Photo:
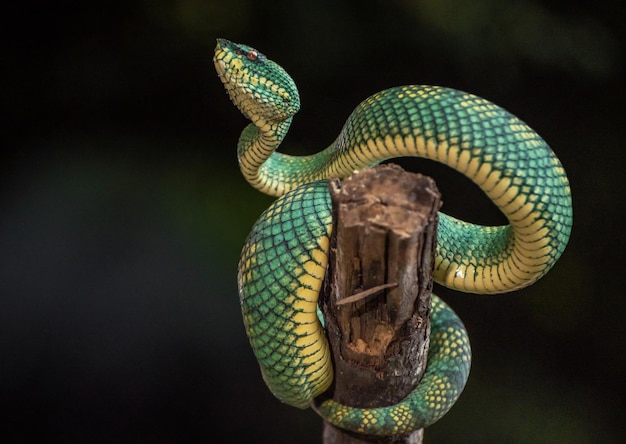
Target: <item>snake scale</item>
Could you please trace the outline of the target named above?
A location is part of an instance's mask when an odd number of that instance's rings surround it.
[[[253,47],[218,38],[213,60],[216,69],[233,103],[251,123],[241,132],[237,149],[240,168],[246,180],[261,192],[280,197],[256,220],[241,254],[238,275],[239,294],[245,328],[265,381],[277,398],[302,409],[311,406],[329,422],[347,430],[376,435],[403,434],[434,423],[450,409],[463,389],[469,373],[471,354],[468,337],[461,320],[442,300],[433,294],[431,313],[431,336],[427,368],[421,381],[407,397],[396,405],[370,409],[345,406],[331,400],[315,400],[332,384],[333,372],[328,344],[318,315],[317,300],[328,262],[329,241],[332,229],[331,205],[326,182],[329,178],[341,178],[394,157],[415,156],[442,162],[473,180],[506,216],[510,224],[503,226],[480,226],[440,213],[434,271],[435,282],[463,292],[491,294],[508,292],[528,286],[545,274],[560,257],[569,239],[572,223],[572,207],[569,183],[561,163],[546,142],[526,124],[502,108],[480,97],[446,87],[413,85],[386,89],[367,98],[351,113],[337,139],[323,151],[310,156],[291,156],[276,152],[301,104],[297,88],[285,70]]]

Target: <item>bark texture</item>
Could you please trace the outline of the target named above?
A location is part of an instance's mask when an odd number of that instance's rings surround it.
[[[394,165],[384,165],[356,173],[345,181],[333,180],[329,184],[333,206],[334,228],[331,243],[329,267],[321,299],[334,361],[335,375],[332,397],[338,402],[357,407],[377,407],[395,404],[406,396],[420,380],[425,370],[428,349],[429,315],[438,210],[441,206],[440,195],[433,180],[429,177],[407,172]],[[325,423],[323,436],[325,443],[337,444],[371,442],[422,443],[423,431],[419,430],[407,436],[395,436],[384,440],[346,432]]]

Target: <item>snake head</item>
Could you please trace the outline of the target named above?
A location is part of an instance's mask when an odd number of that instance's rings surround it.
[[[234,43],[224,39],[218,39],[213,60],[216,70],[232,101],[243,114],[254,123],[283,121],[292,116],[299,110],[300,102],[298,91],[294,82],[284,69],[257,50],[246,45]]]

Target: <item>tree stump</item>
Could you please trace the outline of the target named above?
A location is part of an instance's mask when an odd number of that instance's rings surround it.
[[[440,196],[433,179],[422,175],[406,172],[396,165],[383,165],[356,173],[345,181],[333,180],[329,185],[333,207],[334,226],[329,259],[329,267],[320,299],[333,356],[335,373],[332,396],[337,402],[358,407],[377,407],[395,404],[404,398],[417,384],[425,371],[428,349],[430,300],[433,282],[432,277]],[[349,433],[326,423],[324,427],[324,442],[336,444],[372,442],[372,437]],[[375,442],[422,443],[423,429],[406,436],[395,436],[382,441],[379,436]]]

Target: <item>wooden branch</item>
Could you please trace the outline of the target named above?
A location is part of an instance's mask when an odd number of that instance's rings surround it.
[[[420,380],[426,367],[429,327],[429,312],[436,236],[437,212],[441,205],[439,193],[433,180],[422,175],[409,173],[394,165],[384,165],[357,173],[342,182],[332,180],[329,186],[333,203],[334,225],[328,270],[321,299],[334,361],[335,377],[332,397],[339,402],[356,407],[377,407],[395,404],[406,396]],[[348,433],[327,423],[324,427],[324,442],[336,444],[371,442],[372,437]],[[375,442],[421,443],[423,434],[421,429],[407,436],[397,436]]]

